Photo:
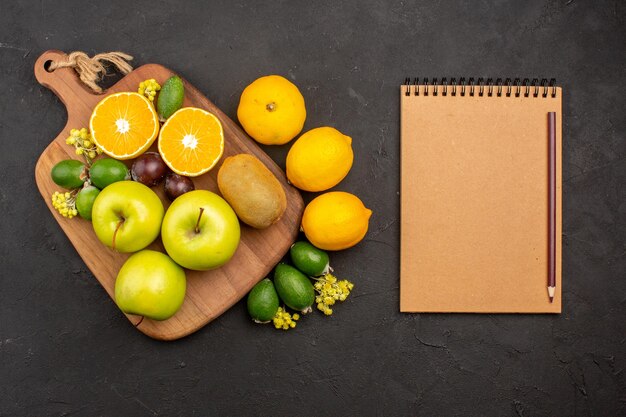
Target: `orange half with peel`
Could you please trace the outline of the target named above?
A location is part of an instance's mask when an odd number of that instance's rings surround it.
[[[93,141],[102,149],[104,153],[114,158],[123,160],[135,158],[147,150],[157,137],[159,130],[158,116],[152,104],[146,97],[134,92],[122,92],[107,96],[96,105],[91,116],[89,126]]]
[[[180,109],[167,119],[161,128],[159,135],[158,149],[164,161],[172,171],[178,174],[191,177],[198,176],[207,172],[215,166],[223,154],[224,148],[224,137],[222,125],[215,115],[202,109],[191,107],[186,107]]]

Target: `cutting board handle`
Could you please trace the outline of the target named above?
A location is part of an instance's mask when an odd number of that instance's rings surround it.
[[[39,83],[53,91],[66,106],[68,113],[68,119],[71,119],[73,109],[78,112],[85,110],[68,104],[73,103],[94,103],[98,101],[101,95],[96,93],[91,90],[82,82],[74,69],[69,67],[59,68],[53,70],[49,70],[51,62],[61,62],[67,60],[68,55],[62,51],[56,50],[49,50],[45,52],[36,60],[34,68],[35,77]]]

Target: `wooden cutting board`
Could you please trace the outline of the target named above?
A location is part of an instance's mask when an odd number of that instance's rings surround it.
[[[183,307],[171,318],[161,322],[130,315],[126,316],[136,328],[150,337],[162,340],[175,340],[196,331],[220,315],[244,296],[260,280],[265,277],[286,253],[298,234],[304,204],[299,192],[287,182],[284,172],[229,118],[188,82],[184,80],[185,90],[184,105],[202,108],[216,115],[223,125],[225,141],[224,154],[220,163],[208,173],[194,179],[196,189],[205,189],[218,193],[216,177],[222,161],[229,156],[242,153],[254,154],[273,172],[284,188],[287,198],[287,210],[279,222],[264,230],[257,230],[242,224],[240,244],[233,258],[221,268],[210,271],[187,271],[187,291]],[[103,94],[95,94],[82,84],[73,68],[63,68],[47,72],[50,61],[64,61],[68,55],[59,51],[47,51],[37,59],[34,70],[38,82],[52,90],[67,107],[67,125],[44,151],[38,161],[35,171],[37,185],[51,212],[81,257],[112,299],[114,298],[114,284],[119,268],[130,255],[115,252],[101,244],[94,233],[91,222],[80,218],[66,219],[52,208],[51,199],[52,192],[62,190],[51,179],[50,170],[58,162],[65,159],[79,159],[74,152],[74,148],[64,143],[71,128],[88,127],[90,116],[95,105],[108,94],[125,91],[136,91],[139,83],[145,79],[154,78],[162,85],[174,72],[160,65],[148,64],[140,67],[128,74]],[[170,205],[161,185],[152,188],[161,198],[166,208]],[[165,252],[159,237],[149,248]],[[156,141],[151,150],[156,151]]]

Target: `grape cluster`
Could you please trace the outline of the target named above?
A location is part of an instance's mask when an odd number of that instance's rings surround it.
[[[94,159],[104,151],[93,142],[90,132],[85,128],[79,129],[71,129],[70,135],[66,140],[66,144],[76,147],[75,154],[84,156],[88,164],[91,164],[93,159]]]
[[[62,193],[58,192],[54,192],[52,196],[52,205],[62,216],[70,219],[74,217],[78,214],[75,203],[76,197],[76,192],[68,192]]]
[[[279,307],[277,312],[273,320],[274,327],[277,329],[287,330],[291,328],[296,328],[296,322],[301,316],[297,313],[291,314],[284,309],[283,307]]]
[[[329,273],[317,279],[314,285],[315,290],[318,294],[315,300],[318,309],[328,316],[332,315],[333,311],[331,307],[338,301],[342,302],[347,298],[354,287],[353,283],[347,280],[339,280],[333,275]]]
[[[150,101],[154,101],[156,94],[161,88],[161,87],[155,79],[149,79],[144,81],[140,82],[138,89],[138,93],[147,97]]]

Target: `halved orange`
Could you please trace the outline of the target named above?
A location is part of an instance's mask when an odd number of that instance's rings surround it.
[[[146,97],[134,92],[122,92],[107,96],[96,105],[90,119],[90,129],[93,141],[103,149],[104,153],[114,158],[123,160],[134,158],[146,151],[152,144],[156,138],[159,130],[158,116],[154,107]]]
[[[161,128],[159,135],[158,148],[163,159],[173,172],[178,174],[191,177],[198,176],[207,172],[215,166],[223,154],[224,146],[224,138],[222,125],[215,115],[202,109],[191,107],[185,107],[177,111],[167,119]]]

